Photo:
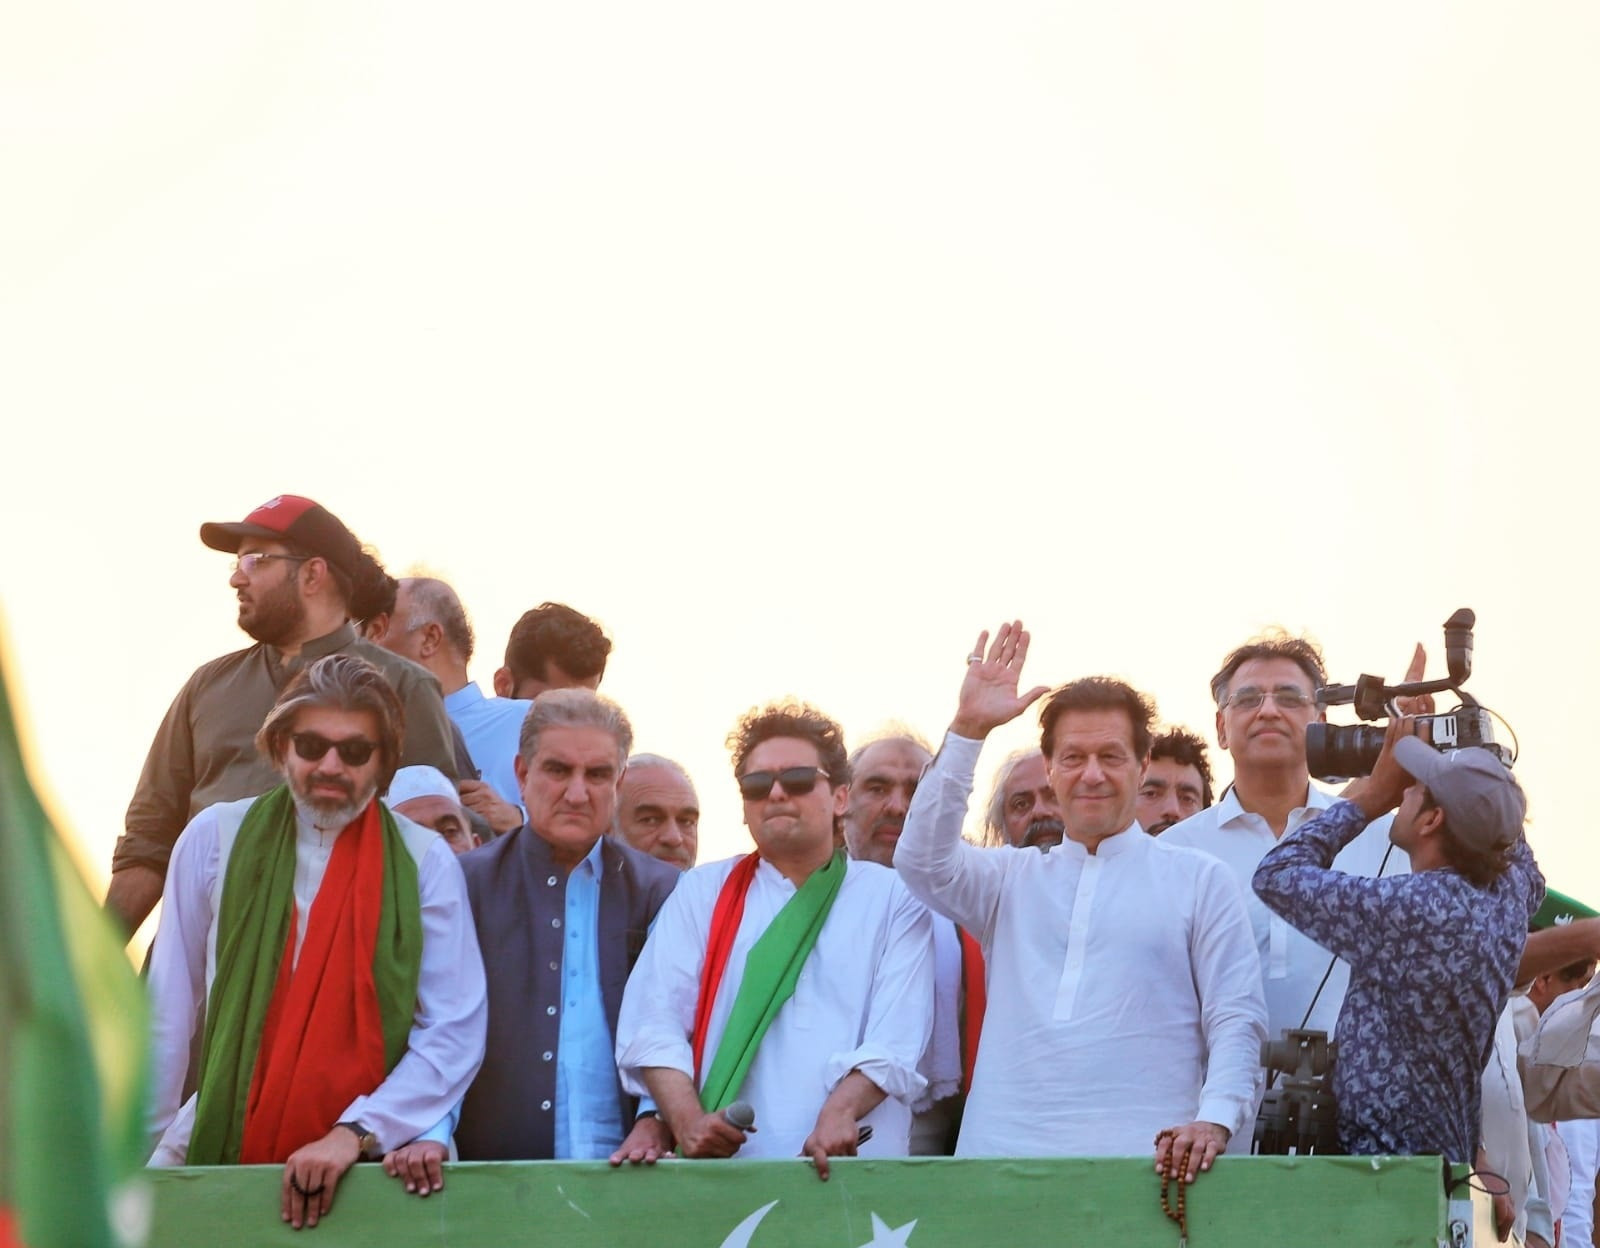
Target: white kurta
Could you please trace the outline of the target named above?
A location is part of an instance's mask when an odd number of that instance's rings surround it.
[[[423,937],[416,1012],[405,1053],[377,1090],[352,1102],[335,1121],[360,1121],[372,1131],[385,1152],[410,1141],[444,1116],[463,1096],[483,1060],[487,1014],[485,980],[463,876],[453,852],[437,833],[395,814],[404,845],[417,863]],[[185,1162],[197,1098],[179,1104],[190,1056],[190,1043],[216,971],[216,926],[229,857],[251,799],[213,805],[195,816],[174,846],[163,894],[163,913],[151,954],[149,988],[152,1010],[153,1079],[150,1126],[159,1141],[150,1165],[181,1165]],[[297,818],[294,890],[297,914],[296,955],[337,834],[322,833]]]
[[[752,1104],[757,1130],[739,1151],[740,1158],[795,1157],[812,1130],[825,1099],[845,1076],[857,1069],[888,1095],[862,1122],[874,1131],[861,1156],[896,1156],[908,1153],[911,1108],[925,1086],[917,1065],[929,1038],[933,1007],[932,917],[889,870],[876,864],[852,861],[792,995],[775,1017],[735,1098]],[[635,1096],[648,1093],[640,1071],[663,1066],[693,1076],[692,1033],[700,980],[716,898],[738,858],[689,870],[662,907],[626,987],[617,1028],[616,1060],[624,1087]],[[709,1023],[704,1063],[708,1070],[726,1026],[751,947],[797,888],[763,859],[755,873]]]
[[[1151,1154],[1157,1130],[1200,1119],[1220,1124],[1236,1134],[1250,1128],[1258,1096],[1259,1047],[1266,1028],[1259,965],[1241,890],[1217,859],[1146,836],[1136,825],[1100,843],[1094,856],[1070,839],[1051,850],[974,847],[960,838],[981,743],[951,734],[917,788],[896,850],[895,864],[911,891],[979,937],[987,959],[988,997],[981,1044],[957,1149],[961,1156],[1054,1155],[1103,1156]]]

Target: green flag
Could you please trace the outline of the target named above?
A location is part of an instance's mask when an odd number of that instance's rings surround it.
[[[149,1206],[148,1185],[143,1175],[147,1044],[146,1002],[119,935],[95,901],[45,813],[25,772],[17,726],[0,661],[0,1160],[0,1248],[96,1248],[142,1242]]]

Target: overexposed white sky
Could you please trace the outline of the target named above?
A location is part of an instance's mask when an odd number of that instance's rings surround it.
[[[836,715],[855,737],[893,718],[938,736],[978,629],[1020,615],[1036,634],[1030,674],[1042,683],[1113,671],[1155,694],[1166,717],[1211,731],[1205,682],[1230,646],[1272,623],[1317,636],[1336,678],[1399,673],[1418,638],[1441,660],[1439,623],[1461,604],[1480,612],[1475,692],[1517,727],[1538,852],[1556,886],[1595,900],[1586,775],[1597,679],[1588,627],[1600,200],[1592,130],[1600,108],[1600,13],[1591,4],[1346,6],[828,3],[789,7],[694,0],[672,5],[167,4],[112,11],[69,0],[9,14],[0,62],[0,412],[5,420],[0,593],[40,777],[101,880],[149,739],[191,669],[240,644],[224,557],[201,547],[195,530],[286,491],[317,497],[401,573],[419,564],[455,583],[479,627],[474,675],[486,686],[515,617],[542,599],[562,599],[601,619],[617,643],[605,690],[629,708],[641,748],[679,756],[701,782],[704,857],[746,844],[722,739],[745,707],[790,692]]]

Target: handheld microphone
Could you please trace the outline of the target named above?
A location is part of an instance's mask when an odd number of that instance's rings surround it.
[[[726,1122],[742,1131],[749,1131],[754,1127],[755,1119],[755,1112],[753,1108],[748,1102],[736,1101],[727,1106],[723,1112],[723,1116]]]

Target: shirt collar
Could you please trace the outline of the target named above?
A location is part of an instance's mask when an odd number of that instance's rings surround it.
[[[520,837],[522,852],[528,856],[538,871],[555,870],[557,866],[549,843],[532,828],[531,824],[525,823],[511,835]],[[602,834],[583,859],[571,869],[576,871],[592,861],[596,877],[603,875],[602,851],[607,838]]]
[[[602,836],[597,839],[590,852],[572,869],[572,874],[584,872],[597,879],[603,878],[604,870],[602,859],[603,846],[606,838]]]
[[[299,663],[303,665],[342,650],[354,642],[356,635],[355,626],[347,620],[341,627],[322,637],[306,642],[301,648],[298,658]]]
[[[1104,858],[1113,858],[1126,854],[1138,852],[1141,847],[1147,847],[1155,839],[1144,833],[1135,820],[1120,832],[1106,838],[1099,842],[1094,856]],[[1068,836],[1051,849],[1051,853],[1067,852],[1071,856],[1084,859],[1089,856],[1086,847]]]
[[[487,700],[475,682],[469,681],[463,687],[444,697],[443,701],[448,711],[456,713],[478,705]]]
[[[1224,827],[1243,816],[1253,813],[1245,810],[1238,798],[1235,786],[1230,783],[1222,798],[1216,804],[1216,824],[1219,828]],[[1338,798],[1307,779],[1307,798],[1304,804],[1296,809],[1322,810],[1331,807]]]

